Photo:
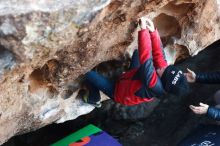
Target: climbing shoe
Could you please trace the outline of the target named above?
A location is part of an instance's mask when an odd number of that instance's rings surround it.
[[[90,101],[89,98],[89,91],[84,89],[81,89],[79,92],[80,95],[81,93],[82,100],[86,103],[90,104],[98,108],[102,107],[101,106],[101,101],[93,102],[95,101]]]

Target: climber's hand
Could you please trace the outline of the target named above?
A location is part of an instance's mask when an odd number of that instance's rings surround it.
[[[148,28],[150,32],[154,32],[155,30],[154,24],[153,21],[148,18],[144,18],[146,19],[147,28]]]
[[[200,103],[199,106],[195,106],[191,105],[189,106],[192,111],[196,114],[201,114],[199,115],[206,114],[207,113],[209,106],[209,105],[202,103]]]
[[[184,73],[184,75],[189,83],[194,83],[196,80],[196,76],[195,72],[194,72],[191,70],[187,68],[187,73]]]
[[[139,25],[141,29],[146,29],[147,24],[146,23],[146,18],[142,17],[139,19]]]
[[[155,30],[154,23],[148,18],[144,17],[141,17],[139,20],[139,25],[141,29],[146,29],[147,27],[150,32],[156,31]]]

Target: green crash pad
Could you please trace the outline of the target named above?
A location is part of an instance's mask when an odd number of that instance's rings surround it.
[[[52,146],[105,146],[121,146],[121,144],[115,139],[109,135],[105,132],[95,126],[91,124],[87,126],[68,136],[51,145]]]

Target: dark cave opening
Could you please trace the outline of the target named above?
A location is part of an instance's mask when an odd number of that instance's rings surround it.
[[[130,146],[137,145],[161,145],[174,146],[197,126],[202,123],[214,123],[203,116],[196,116],[189,110],[188,105],[191,104],[197,104],[202,101],[210,104],[214,104],[212,97],[215,92],[220,88],[220,85],[212,85],[196,84],[191,86],[191,94],[181,99],[170,96],[160,102],[153,112],[148,115],[145,115],[146,112],[143,105],[138,107],[134,110],[134,109],[116,105],[113,101],[109,100],[104,102],[102,108],[93,110],[90,114],[81,116],[76,119],[60,124],[52,124],[35,131],[22,135],[13,137],[2,146],[40,146],[38,145],[45,146],[51,144],[62,138],[91,123],[104,130],[120,141],[122,145]],[[195,71],[209,71],[220,70],[220,55],[219,51],[220,47],[220,41],[217,41],[198,54],[198,55],[176,63],[181,68],[185,70],[187,67]],[[104,75],[111,77],[118,75],[116,74],[112,75],[112,72],[107,72],[110,70],[114,72],[113,69],[117,69],[119,74],[128,67],[128,64],[120,61],[109,61],[110,65],[109,66],[104,63],[93,69],[107,74]],[[141,116],[136,118],[132,118],[137,110],[140,112]],[[122,68],[119,66],[125,66]]]

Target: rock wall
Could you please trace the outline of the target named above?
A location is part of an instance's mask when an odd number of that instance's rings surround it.
[[[217,0],[155,0],[148,1],[138,0],[134,1],[130,0],[95,0],[83,1],[65,0],[61,3],[58,1],[48,1],[44,0],[38,1],[21,0],[17,1],[8,0],[0,2],[0,66],[2,62],[4,67],[0,67],[1,82],[0,87],[0,143],[2,143],[14,135],[37,129],[53,122],[63,122],[67,120],[73,119],[83,114],[90,112],[94,107],[84,104],[81,100],[76,98],[78,89],[80,86],[80,76],[102,62],[107,60],[120,59],[126,51],[131,53],[132,48],[137,47],[137,19],[142,16],[147,16],[153,20],[161,35],[168,60],[171,63],[191,55],[196,55],[199,51],[220,38],[219,29],[220,5]]]

